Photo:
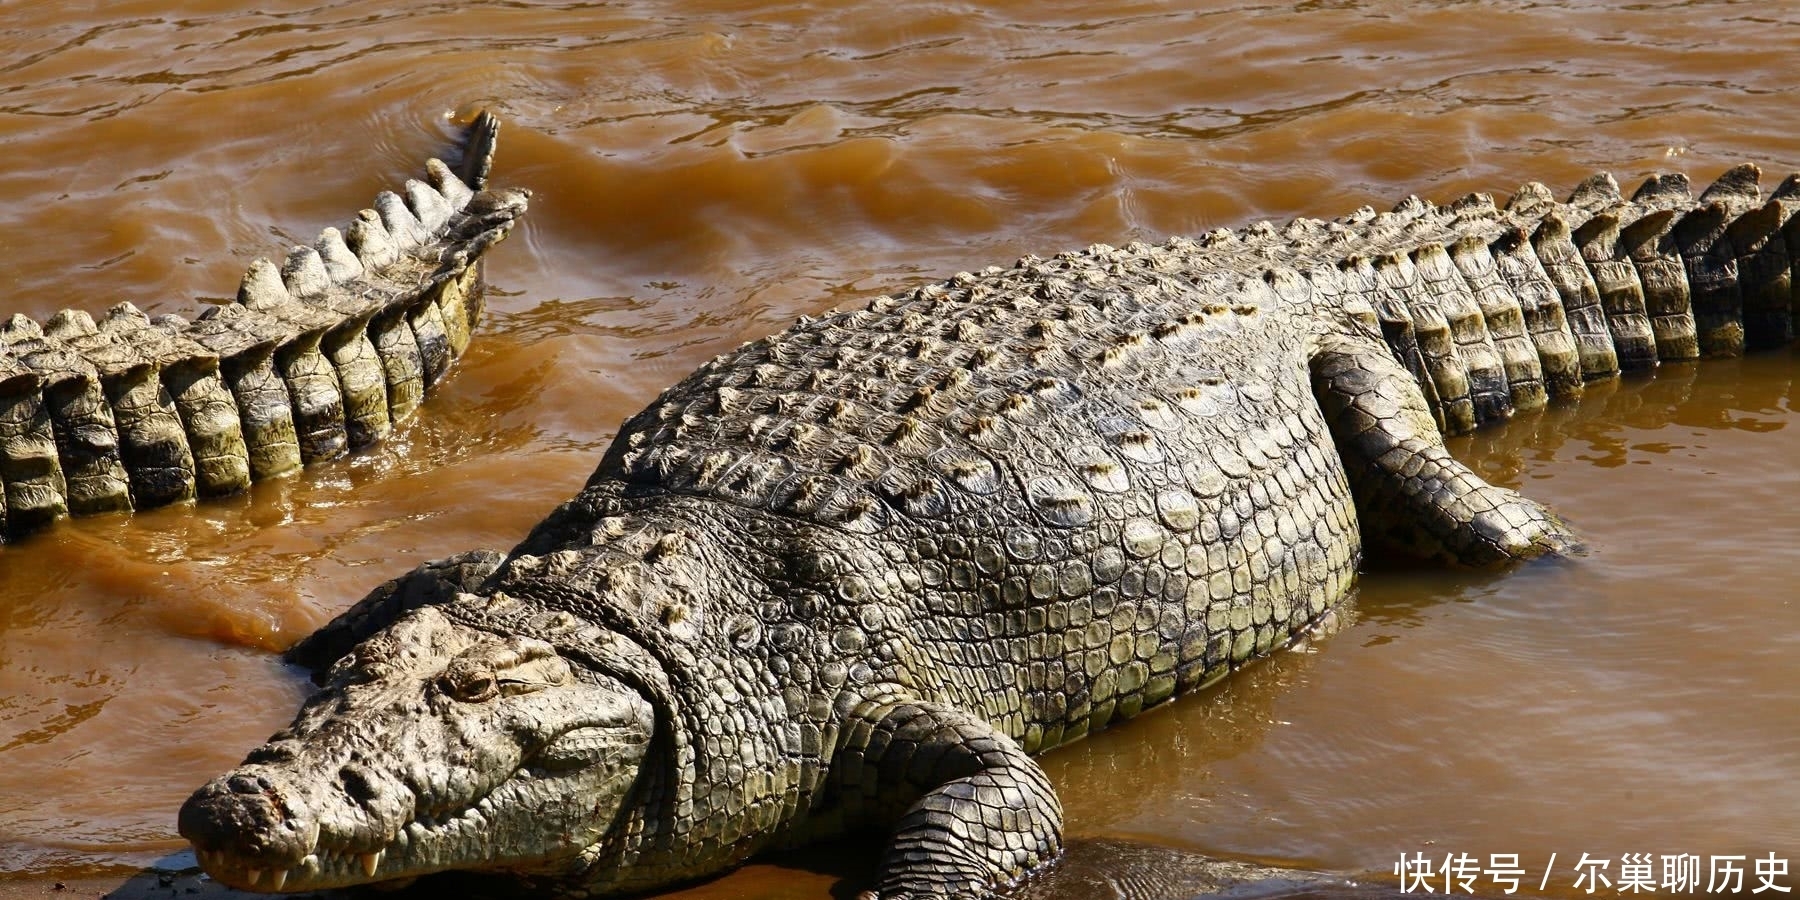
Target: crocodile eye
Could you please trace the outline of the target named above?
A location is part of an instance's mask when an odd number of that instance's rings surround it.
[[[492,672],[484,669],[471,670],[460,667],[453,667],[440,680],[440,687],[448,695],[461,702],[474,703],[482,702],[496,696],[498,692],[495,676]]]

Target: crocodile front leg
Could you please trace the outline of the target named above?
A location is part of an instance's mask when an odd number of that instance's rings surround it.
[[[1411,376],[1380,343],[1343,334],[1323,337],[1312,363],[1314,390],[1344,462],[1364,537],[1407,553],[1466,566],[1490,566],[1552,553],[1565,554],[1579,550],[1579,540],[1552,512],[1515,492],[1488,484],[1448,454],[1426,400]]]
[[[864,893],[859,900],[916,900],[988,897],[993,887],[1013,881],[1061,853],[1062,809],[1042,769],[1009,737],[984,720],[954,707],[920,701],[868,703],[845,724],[833,765],[834,783],[846,808],[866,813],[898,812],[898,821],[881,863],[876,891]]]

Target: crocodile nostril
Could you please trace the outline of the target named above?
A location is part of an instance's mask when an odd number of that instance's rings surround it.
[[[253,764],[274,764],[293,761],[297,755],[292,745],[282,742],[272,742],[252,751],[246,759],[246,763]]]
[[[245,774],[240,774],[230,778],[227,784],[232,793],[249,795],[265,793],[272,786],[265,777],[255,777]]]
[[[345,794],[356,801],[365,803],[375,799],[381,794],[375,780],[366,769],[356,766],[344,766],[339,775]]]

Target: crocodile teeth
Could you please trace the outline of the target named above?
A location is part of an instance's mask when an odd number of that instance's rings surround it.
[[[278,869],[271,872],[269,889],[273,891],[280,891],[284,886],[287,879],[289,870],[285,869]]]
[[[385,851],[380,850],[372,852],[360,854],[359,859],[363,871],[367,877],[373,877],[381,864]]]
[[[259,868],[249,868],[246,875],[248,883],[255,888],[259,883],[263,874],[263,870]]]

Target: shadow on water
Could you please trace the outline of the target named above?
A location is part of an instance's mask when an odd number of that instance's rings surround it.
[[[1179,848],[1110,838],[1072,841],[1059,863],[1005,895],[1013,900],[1185,900],[1189,898],[1313,898],[1317,900],[1369,898],[1391,892],[1391,884],[1378,885],[1338,876],[1250,861],[1222,859]]]

